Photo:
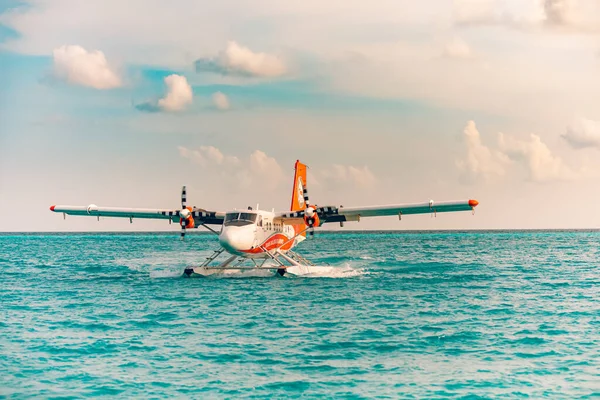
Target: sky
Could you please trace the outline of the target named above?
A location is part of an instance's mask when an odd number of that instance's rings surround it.
[[[205,2],[192,0],[156,1],[0,0],[0,231],[178,230],[164,221],[130,221],[61,216],[47,210],[51,204],[179,209],[181,185],[187,186],[189,204],[216,211],[260,205],[261,209],[287,210],[290,202],[294,162],[298,158],[309,166],[308,189],[312,203],[351,206],[471,199],[481,202],[474,215],[466,213],[364,219],[343,229],[511,229],[600,228],[600,214],[595,210],[600,194],[600,3],[596,0],[469,0],[281,1],[266,0]]]

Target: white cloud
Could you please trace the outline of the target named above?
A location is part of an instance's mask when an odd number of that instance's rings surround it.
[[[575,149],[592,148],[600,149],[600,121],[595,121],[586,119],[582,119],[567,128],[567,132],[561,136],[562,138],[567,141],[570,146]]]
[[[527,170],[528,180],[535,182],[568,181],[585,176],[587,172],[585,169],[575,170],[565,163],[561,157],[553,153],[543,141],[539,135],[531,134],[525,138],[520,138],[502,133],[497,134],[497,149],[486,146],[481,143],[480,135],[473,121],[469,121],[464,131],[465,142],[467,149],[467,155],[465,160],[460,160],[456,163],[460,171],[473,180],[480,178],[487,180],[491,178],[506,175],[510,166],[519,164]]]
[[[528,0],[510,3],[502,0],[455,0],[454,5],[454,9],[455,21],[461,25],[503,25],[513,27],[525,27],[539,22],[542,17],[541,9],[535,0]]]
[[[327,181],[330,185],[339,186],[350,184],[356,187],[364,188],[372,186],[376,183],[377,180],[373,174],[367,166],[359,167],[348,165],[333,164],[329,169],[323,170],[320,174],[324,181]]]
[[[179,145],[178,149],[181,156],[190,160],[202,166],[236,166],[240,164],[240,160],[234,156],[226,156],[217,148],[213,146],[201,146],[195,151]]]
[[[467,59],[472,58],[473,54],[471,49],[465,41],[458,37],[454,37],[453,39],[446,44],[444,48],[443,55],[450,58]]]
[[[236,156],[223,154],[221,150],[213,146],[201,146],[197,149],[190,149],[180,145],[178,149],[180,156],[187,159],[200,166],[206,171],[213,176],[218,176],[224,181],[235,187],[260,187],[268,189],[272,189],[282,183],[283,171],[278,162],[273,157],[269,157],[264,151],[256,150],[246,158],[239,158]]]
[[[277,160],[260,150],[255,150],[246,157],[239,157],[225,154],[218,148],[211,146],[202,146],[196,149],[192,149],[179,145],[178,150],[181,157],[189,160],[203,169],[203,173],[220,177],[221,183],[227,186],[256,190],[272,190],[287,182],[286,178],[292,179],[291,172],[288,176]],[[321,183],[330,188],[340,188],[344,187],[359,188],[369,188],[374,186],[378,181],[367,166],[358,167],[350,165],[333,164],[316,172],[316,176],[310,170],[309,181],[311,186]]]
[[[230,104],[229,100],[227,96],[221,92],[217,92],[212,95],[212,100],[215,107],[220,110],[227,110],[230,108]]]
[[[119,87],[123,84],[117,74],[109,65],[103,52],[96,50],[87,52],[83,47],[76,45],[64,45],[53,50],[54,74],[57,78],[61,79],[69,83],[79,85],[90,87],[97,89],[109,89]]]
[[[440,27],[451,25],[454,20],[504,23],[539,31],[551,27],[541,0],[456,0],[456,6],[446,0],[419,2],[407,0],[384,0],[375,7],[366,2],[353,1],[341,9],[336,2],[326,5],[315,1],[274,3],[268,0],[259,0],[241,4],[229,1],[201,5],[190,0],[181,0],[178,7],[165,7],[156,2],[104,0],[99,8],[93,0],[86,2],[36,0],[31,6],[10,10],[0,15],[0,22],[18,32],[19,36],[0,43],[0,48],[27,54],[46,54],[58,43],[66,43],[74,37],[87,48],[101,48],[120,61],[140,65],[156,65],[180,70],[201,56],[205,67],[222,73],[254,76],[252,64],[243,60],[256,59],[257,52],[276,53],[288,76],[299,76],[320,85],[319,90],[377,98],[410,99],[445,107],[489,111],[511,117],[544,113],[556,120],[581,112],[590,113],[600,97],[600,82],[597,77],[597,60],[590,58],[597,45],[595,37],[541,35],[511,35],[494,29],[482,32],[466,29],[460,31],[460,36],[477,51],[476,56],[482,62],[460,63],[438,55],[444,50],[430,39],[440,33]],[[569,19],[593,27],[597,17],[600,4],[597,0],[578,0]],[[220,82],[246,83],[244,77],[214,75],[207,78]],[[363,54],[364,62],[337,62],[343,54]],[[250,45],[247,57],[226,42],[232,38],[240,38],[236,48]],[[258,20],[265,21],[264,30],[249,29]],[[161,19],[160,27],[150,22]],[[454,47],[450,46],[447,53],[454,54]],[[69,23],[64,22],[64,15],[69,15]]]
[[[566,25],[570,19],[569,13],[572,6],[572,1],[568,0],[542,0],[542,6],[544,11],[545,17],[545,21],[550,24],[555,25]]]
[[[277,77],[285,74],[287,69],[285,63],[277,56],[261,52],[254,52],[248,48],[241,45],[234,41],[229,41],[226,49],[219,54],[216,58],[202,58],[196,61],[196,67],[197,71],[208,71],[219,72],[224,74],[253,76],[260,77]]]
[[[583,33],[600,33],[600,3],[596,0],[540,0],[543,13],[543,22],[549,26],[554,27],[566,28],[569,31],[577,31]]]
[[[545,28],[568,32],[591,33],[599,33],[600,13],[600,4],[595,0],[532,0],[511,2],[504,0],[456,0],[455,5],[455,19],[458,24],[465,25],[502,25],[508,27],[526,30],[533,30]]]
[[[525,164],[529,172],[529,177],[532,181],[539,182],[570,180],[577,178],[580,175],[566,165],[562,159],[551,151],[538,135],[530,134],[528,138],[522,139],[500,133],[499,136],[499,146],[502,151],[510,157]]]
[[[168,112],[179,112],[185,110],[193,101],[193,93],[192,88],[185,77],[177,74],[173,74],[164,78],[164,82],[167,88],[166,94],[161,98],[157,100],[152,100],[144,102],[135,106],[138,110],[152,113],[161,111]]]
[[[274,158],[270,157],[265,153],[259,150],[255,150],[250,156],[250,173],[254,176],[271,180],[275,182],[279,182],[283,176],[283,171],[279,164]]]
[[[459,169],[468,180],[476,180],[480,178],[486,180],[505,175],[506,166],[511,162],[506,155],[497,150],[492,149],[483,144],[481,140],[481,136],[474,121],[469,121],[463,132],[463,136],[467,150],[467,154],[465,159],[457,161],[457,165]]]
[[[473,32],[468,37],[480,50],[470,59],[478,62],[459,62],[449,57],[441,56],[439,44],[424,45],[401,41],[383,44],[369,44],[354,50],[363,55],[362,61],[346,58],[324,65],[320,70],[331,79],[323,83],[331,90],[358,96],[369,96],[379,99],[411,99],[455,110],[462,109],[491,112],[500,115],[530,119],[535,115],[546,115],[549,126],[571,116],[577,112],[591,113],[600,98],[600,80],[594,78],[598,75],[597,62],[592,55],[591,46],[596,46],[591,37],[586,38],[588,44],[576,37],[561,37],[562,40],[551,40],[553,35],[530,36],[518,42],[513,35],[497,36],[492,39],[471,39]],[[484,47],[489,42],[498,43],[497,51],[495,45]]]
[[[158,107],[164,111],[173,112],[184,110],[193,100],[193,94],[191,86],[188,84],[187,80],[184,76],[173,74],[166,77],[164,81],[167,87],[167,94],[162,98],[158,100]]]

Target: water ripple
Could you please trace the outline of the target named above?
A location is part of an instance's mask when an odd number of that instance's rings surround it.
[[[600,232],[364,233],[349,232],[341,234],[321,233],[299,249],[318,264],[336,266],[322,275],[278,278],[226,274],[217,279],[182,279],[183,268],[209,256],[215,245],[213,236],[191,234],[183,244],[172,234],[78,234],[0,235],[0,379],[0,397],[29,398],[123,397],[262,398],[268,397],[405,398],[457,397],[464,398],[592,398],[600,394],[600,263]]]

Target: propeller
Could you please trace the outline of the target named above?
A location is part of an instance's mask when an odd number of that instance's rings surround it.
[[[187,205],[187,201],[186,188],[185,184],[182,188],[181,197],[181,205],[182,209],[179,213],[180,218],[181,234],[181,240],[185,240],[184,239],[186,232],[187,227],[191,227],[195,226],[192,218],[190,222],[191,212]]]
[[[315,217],[314,219],[315,212],[313,208],[311,207],[307,207],[305,211],[305,216],[307,220],[308,225],[310,229],[309,232],[311,237],[314,236],[314,227]]]
[[[315,222],[318,226],[318,216],[315,211],[315,207],[310,205],[309,200],[308,192],[305,184],[303,190],[304,201],[305,205],[304,218],[306,223],[309,227],[309,232],[311,237],[314,236],[314,228]]]

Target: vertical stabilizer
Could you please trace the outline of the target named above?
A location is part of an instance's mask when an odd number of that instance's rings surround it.
[[[295,164],[295,172],[293,186],[291,205],[290,211],[297,211],[304,210],[306,207],[305,197],[306,193],[307,175],[307,166],[298,160],[297,160]]]

